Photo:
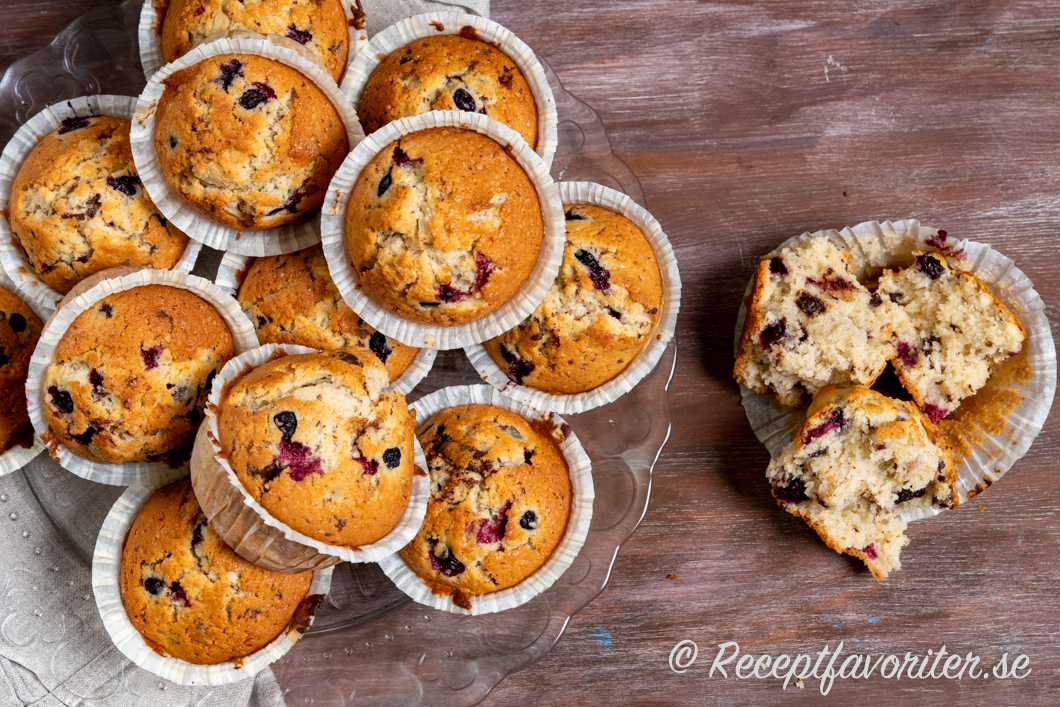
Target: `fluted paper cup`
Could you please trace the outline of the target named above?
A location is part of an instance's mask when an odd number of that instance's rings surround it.
[[[420,348],[408,368],[403,371],[395,380],[391,381],[391,389],[406,395],[412,391],[429,373],[437,356],[437,350],[428,348]],[[250,257],[231,253],[225,253],[221,261],[215,280],[215,284],[236,298],[250,264]]]
[[[159,15],[159,9],[156,5],[159,0],[145,0],[140,16],[138,28],[139,55],[145,77],[149,79],[166,63],[161,53],[161,36],[164,14]],[[345,14],[349,37],[348,54],[346,64],[347,69],[363,46],[367,44],[368,40],[365,28],[365,19],[360,0],[339,0]],[[307,50],[316,62],[320,60]],[[212,37],[207,37],[205,41],[211,41]]]
[[[592,390],[577,394],[563,395],[544,392],[513,381],[480,344],[465,347],[465,353],[482,379],[506,395],[535,409],[565,414],[581,413],[615,401],[633,388],[654,369],[675,332],[681,294],[681,280],[676,258],[668,239],[657,220],[628,196],[616,190],[590,182],[559,182],[562,204],[584,204],[598,206],[625,216],[642,231],[652,248],[662,276],[663,295],[658,322],[644,348],[618,376]]]
[[[254,256],[275,255],[291,252],[313,245],[320,240],[319,215],[301,223],[292,223],[261,231],[242,231],[214,221],[203,211],[183,199],[166,177],[156,151],[154,138],[156,110],[166,88],[164,81],[175,72],[215,56],[233,54],[255,55],[280,62],[300,72],[312,81],[328,98],[344,124],[350,147],[356,146],[364,136],[355,113],[327,71],[313,59],[307,58],[308,51],[290,40],[272,35],[265,36],[245,31],[235,31],[196,47],[180,58],[160,68],[151,78],[138,99],[130,137],[133,156],[144,187],[162,213],[191,238],[214,249]]]
[[[206,416],[197,440],[192,462],[192,482],[197,497],[212,526],[235,551],[249,561],[269,569],[292,572],[329,566],[344,561],[355,563],[376,562],[398,550],[412,540],[422,524],[430,491],[429,481],[423,471],[428,467],[418,441],[414,441],[416,467],[409,502],[398,524],[379,541],[356,548],[327,544],[294,530],[271,515],[245,488],[221,451],[217,423],[217,413],[225,387],[251,369],[280,356],[318,352],[303,346],[269,344],[249,351],[229,361],[215,379],[207,404]]]
[[[287,653],[301,637],[315,617],[315,607],[321,605],[330,588],[332,568],[315,571],[303,605],[309,605],[308,625],[297,625],[293,620],[284,631],[263,648],[243,658],[214,665],[200,665],[157,652],[150,647],[133,625],[123,605],[119,589],[119,579],[124,541],[139,511],[159,486],[129,487],[118,499],[105,519],[96,542],[92,566],[92,588],[99,614],[109,637],[123,655],[144,670],[177,684],[212,686],[227,684],[254,676]]]
[[[499,612],[522,605],[551,587],[570,566],[579,554],[589,531],[595,497],[590,459],[576,436],[571,432],[558,444],[567,462],[572,488],[572,504],[566,530],[561,541],[544,565],[517,585],[497,592],[470,597],[471,609],[458,607],[449,594],[436,594],[407,564],[397,553],[379,561],[380,567],[399,589],[418,603],[455,614],[479,615]],[[516,413],[529,420],[543,420],[561,430],[569,429],[563,419],[553,414],[545,416],[503,395],[488,385],[446,387],[422,398],[412,405],[417,414],[417,433],[425,429],[427,420],[439,411],[459,405],[482,404],[495,406]]]
[[[0,454],[0,477],[21,469],[45,449],[38,436],[34,433],[31,446],[27,448],[19,446],[14,447],[5,452]],[[18,291],[1,269],[0,271],[0,287],[8,290],[17,296]],[[47,315],[43,316],[31,303],[27,302],[43,321],[47,320]]]
[[[964,440],[953,450],[957,467],[957,489],[960,503],[968,501],[1004,475],[1028,450],[1044,424],[1052,404],[1057,382],[1055,346],[1044,304],[1029,279],[1010,259],[983,243],[953,239],[937,229],[921,225],[916,219],[893,221],[869,221],[848,228],[805,233],[778,246],[777,251],[798,240],[817,237],[827,238],[850,255],[858,278],[876,276],[882,269],[910,263],[913,250],[935,251],[946,257],[953,267],[973,273],[987,284],[991,292],[1019,318],[1028,336],[1021,354],[1003,365],[977,395],[964,400],[953,414],[939,423],[944,438]],[[774,459],[779,455],[804,419],[805,407],[782,407],[772,395],[757,393],[741,385],[742,404],[756,437],[765,445]],[[961,410],[973,406],[976,398],[989,392],[1020,401],[1001,419],[985,425],[960,418]],[[749,283],[737,320],[734,348],[738,346],[746,315],[746,304],[752,287]],[[935,515],[942,510],[933,507],[904,512],[901,517],[907,521]],[[1019,365],[1023,371],[1001,373],[1010,365]]]
[[[236,354],[257,346],[253,326],[239,307],[236,301],[211,282],[190,274],[163,270],[118,268],[94,274],[74,287],[46,323],[30,363],[27,385],[27,401],[31,423],[54,459],[67,470],[87,480],[105,484],[127,486],[159,485],[179,479],[188,473],[188,461],[175,466],[166,461],[148,461],[111,464],[94,461],[76,455],[65,446],[50,429],[44,411],[47,374],[58,343],[79,314],[89,309],[106,296],[148,285],[163,285],[188,290],[210,303],[226,323],[232,335]]]
[[[103,116],[133,121],[137,98],[132,97],[109,95],[96,95],[76,98],[49,106],[27,121],[10,140],[0,156],[0,266],[14,285],[15,290],[45,320],[63,296],[42,281],[16,245],[17,238],[8,222],[13,183],[22,164],[43,137],[58,129],[64,120],[75,117]],[[182,256],[171,270],[188,274],[193,269],[201,247],[200,243],[190,239]]]
[[[537,109],[537,143],[533,148],[550,169],[558,144],[558,119],[555,99],[541,64],[533,50],[506,28],[484,17],[456,11],[421,14],[404,19],[373,36],[353,60],[340,85],[354,107],[358,107],[369,77],[387,55],[417,39],[439,35],[464,34],[493,45],[513,61],[525,78],[534,96]]]
[[[368,137],[352,151],[333,178],[325,200],[321,223],[321,240],[332,278],[340,293],[351,309],[378,331],[409,346],[449,350],[483,342],[512,328],[532,313],[545,297],[560,267],[565,239],[565,224],[558,187],[549,174],[548,166],[515,131],[503,124],[480,114],[454,111],[432,111],[424,114],[391,122]],[[437,127],[456,127],[472,130],[488,137],[503,146],[522,168],[535,187],[542,213],[544,235],[538,259],[530,275],[517,292],[499,308],[477,320],[463,325],[449,326],[422,323],[398,315],[365,293],[348,256],[345,233],[345,218],[352,187],[364,168],[392,142],[408,134]]]

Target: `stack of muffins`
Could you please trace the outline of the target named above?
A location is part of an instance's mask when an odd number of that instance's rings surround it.
[[[223,681],[249,676],[286,651],[309,622],[337,561],[385,561],[405,572],[398,586],[424,603],[455,612],[497,611],[524,603],[553,583],[574,559],[588,530],[593,494],[588,457],[555,411],[580,411],[615,400],[651,371],[673,333],[681,286],[672,252],[656,220],[625,196],[595,184],[554,184],[548,174],[557,143],[555,104],[541,65],[527,46],[494,22],[453,12],[408,18],[366,42],[363,12],[344,0],[223,3],[217,0],[176,1],[163,8],[146,1],[139,39],[149,84],[138,100],[92,96],[51,107],[29,122],[3,154],[17,176],[0,187],[4,218],[0,256],[15,291],[50,316],[46,325],[17,294],[0,288],[0,373],[7,381],[0,449],[32,447],[35,433],[62,466],[93,481],[132,486],[114,508],[97,546],[97,604],[119,648],[138,664],[170,679]],[[439,391],[449,403],[411,409],[404,396],[427,374],[437,350],[461,347],[493,386]],[[202,244],[227,251],[215,284],[189,275]]]

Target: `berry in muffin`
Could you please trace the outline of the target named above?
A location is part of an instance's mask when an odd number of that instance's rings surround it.
[[[161,23],[161,50],[163,58],[167,63],[177,59],[213,35],[234,30],[247,30],[263,34],[284,36],[306,47],[325,66],[336,82],[340,79],[346,67],[349,45],[349,37],[346,17],[340,0],[240,0],[236,3],[225,0],[170,0]]]
[[[937,253],[917,252],[913,264],[900,271],[887,270],[881,278],[878,290],[880,296],[899,305],[902,315],[895,320],[893,365],[900,380],[922,410],[936,423],[959,406],[961,400],[975,394],[987,382],[993,366],[1020,352],[1026,339],[1026,333],[1019,320],[995,297],[981,280],[970,272],[951,270],[945,257]]]
[[[734,376],[743,385],[762,393],[772,392],[784,405],[795,406],[809,400],[827,385],[871,385],[883,370],[892,352],[889,340],[895,315],[892,303],[873,295],[856,279],[849,257],[826,238],[811,238],[793,243],[776,254],[763,258],[756,270],[751,297],[737,353]]]
[[[451,595],[458,606],[470,608],[470,597],[512,587],[543,567],[565,534],[572,503],[572,488],[566,460],[552,436],[516,413],[488,405],[465,405],[442,410],[429,418],[419,436],[429,467],[431,494],[426,516],[418,535],[399,553],[405,563],[437,593]]]
[[[899,515],[904,511],[928,507],[951,508],[957,506],[956,472],[949,450],[932,422],[910,402],[891,399],[861,385],[843,389],[828,386],[815,398],[808,411],[805,423],[777,459],[771,461],[766,474],[778,505],[808,523],[833,550],[862,559],[877,580],[886,578],[889,572],[900,568],[900,549],[910,541],[904,534],[906,523]]]
[[[139,511],[124,541],[119,576],[119,591],[127,615],[148,646],[161,653],[196,664],[217,664],[247,656],[261,649],[285,631],[296,617],[304,617],[318,604],[321,597],[307,597],[313,572],[293,573],[274,572],[249,563],[224,544],[201,511],[188,478],[155,491]]]
[[[231,228],[254,231],[306,220],[320,208],[331,179],[350,148],[343,121],[325,93],[301,72],[277,61],[252,55],[219,55],[176,72],[165,80],[165,90],[158,103],[154,136],[156,151],[166,178],[184,200],[204,211],[209,217]]]
[[[385,391],[390,381],[385,368],[375,355],[364,349],[348,348],[322,353],[291,355],[272,360],[228,384],[217,413],[220,449],[242,484],[266,511],[291,528],[325,544],[356,548],[380,540],[398,524],[410,500],[414,466],[414,414],[408,408],[403,394]]]
[[[325,350],[355,346],[370,350],[386,366],[391,382],[409,367],[418,351],[387,337],[366,324],[343,300],[333,283],[321,246],[317,245],[291,254],[253,259],[250,263],[237,297],[241,306],[255,326],[260,343],[294,344]]]
[[[544,236],[542,212],[535,188],[526,173],[498,142],[473,131],[456,128],[435,128],[409,134],[388,145],[362,170],[351,192],[345,220],[347,250],[365,292],[397,314],[415,321],[450,326],[472,322],[499,308],[516,293],[535,267]]]
[[[43,327],[41,320],[26,303],[4,288],[0,287],[0,454],[16,446],[32,447],[34,432],[28,416],[26,397],[26,385],[29,362]]]
[[[476,38],[457,35],[436,35],[415,40],[387,55],[370,75],[358,105],[358,116],[367,135],[397,119],[417,115],[433,110],[454,110],[479,113],[500,121],[517,131],[532,148],[537,142],[537,109],[534,96],[525,78],[513,61],[501,50]]]
[[[214,375],[234,353],[232,332],[213,306],[189,290],[161,285],[146,285],[107,296],[76,317],[56,347],[44,387],[44,412],[54,438],[78,455],[91,460],[112,463],[159,460],[176,451],[190,449]]]
[[[531,316],[515,328],[485,343],[487,352],[514,383],[556,394],[574,394],[591,390],[621,374],[649,341],[658,322],[662,298],[662,279],[654,251],[642,232],[624,216],[600,207],[587,205],[565,205],[566,241],[562,266],[548,294]]]
[[[8,217],[16,243],[39,278],[55,291],[65,295],[76,283],[96,272],[118,266],[142,266],[166,270],[180,261],[189,239],[161,215],[142,186],[131,155],[128,120],[99,116],[69,118],[56,130],[41,139],[22,164],[13,183]]]

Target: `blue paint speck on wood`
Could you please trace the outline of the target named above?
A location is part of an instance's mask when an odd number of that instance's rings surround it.
[[[592,630],[592,637],[597,644],[604,648],[606,652],[611,652],[612,646],[612,638],[610,632],[602,627],[599,627]]]
[[[992,38],[990,37],[988,37],[986,41],[984,43],[981,48],[981,50],[986,48],[986,47],[990,42]]]
[[[868,622],[871,624],[876,624],[881,620],[878,618],[868,618]]]

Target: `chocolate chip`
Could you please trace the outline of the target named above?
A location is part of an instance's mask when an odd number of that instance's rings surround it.
[[[388,345],[386,336],[379,332],[374,332],[369,339],[369,349],[379,358],[381,362],[385,364],[388,358],[393,351]]]
[[[377,191],[377,197],[382,197],[389,189],[392,185],[393,182],[392,177],[392,171],[388,171],[380,181]]]
[[[14,333],[21,333],[25,331],[28,323],[25,317],[20,312],[12,312],[8,320],[10,325]]]
[[[363,364],[357,356],[349,352],[344,351],[340,351],[335,354],[336,358],[348,364],[363,367]]]

